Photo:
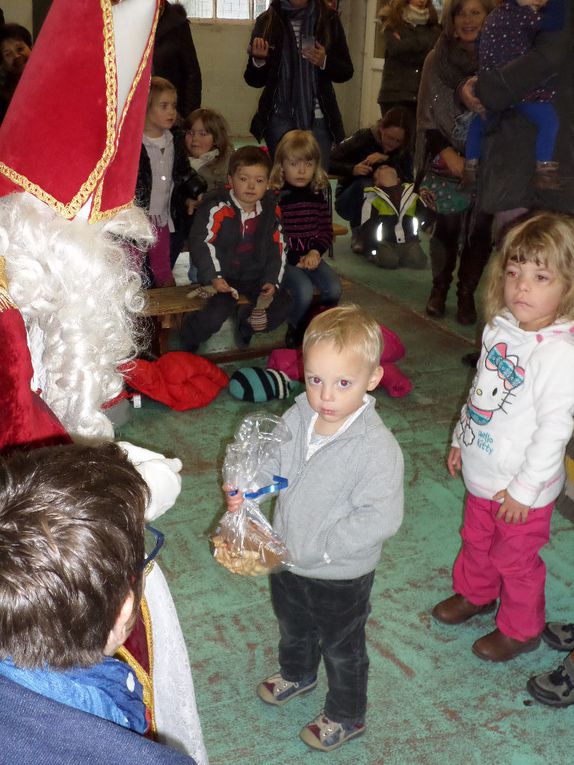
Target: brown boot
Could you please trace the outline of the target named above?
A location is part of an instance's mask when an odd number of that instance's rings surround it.
[[[426,307],[426,311],[427,315],[437,318],[442,318],[445,314],[445,305],[449,287],[441,284],[433,284],[429,298]]]
[[[541,638],[538,636],[525,641],[520,641],[506,635],[496,628],[494,631],[482,637],[475,642],[472,647],[473,653],[481,659],[485,661],[502,662],[511,660],[521,654],[535,650],[539,646]]]
[[[476,187],[479,163],[478,159],[471,159],[469,160],[465,160],[462,178],[459,185],[461,189],[470,191]]]
[[[534,179],[534,187],[538,190],[560,190],[562,186],[560,179],[558,175],[559,166],[559,162],[549,161],[547,162],[537,161]]]
[[[452,625],[462,624],[471,618],[480,614],[492,612],[496,606],[496,600],[482,605],[477,605],[472,603],[458,593],[437,604],[432,611],[432,615],[434,619],[442,623]]]

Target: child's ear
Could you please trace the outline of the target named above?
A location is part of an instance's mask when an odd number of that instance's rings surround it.
[[[232,176],[228,174],[227,178],[228,180],[228,185],[232,185]]]
[[[134,593],[130,589],[120,609],[114,625],[110,631],[104,653],[106,655],[113,655],[117,650],[128,638],[134,626],[135,600]]]
[[[382,366],[378,365],[373,371],[370,378],[368,383],[367,390],[370,391],[374,390],[379,384],[383,376],[384,371]]]

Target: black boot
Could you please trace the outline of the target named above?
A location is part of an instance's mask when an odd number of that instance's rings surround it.
[[[434,283],[432,287],[430,295],[426,305],[426,311],[427,315],[437,318],[442,318],[445,314],[445,305],[448,292],[448,286],[443,283]]]
[[[456,319],[459,324],[466,326],[472,325],[476,323],[477,317],[473,291],[463,287],[459,286],[457,293],[458,295]]]

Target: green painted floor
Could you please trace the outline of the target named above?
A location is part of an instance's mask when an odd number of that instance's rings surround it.
[[[320,711],[325,691],[324,674],[315,692],[279,709],[266,706],[254,694],[255,684],[276,669],[277,630],[270,604],[266,578],[248,579],[233,576],[211,559],[206,535],[223,510],[220,469],[224,448],[242,418],[253,410],[253,405],[235,401],[226,390],[207,408],[179,414],[147,399],[118,435],[147,447],[182,458],[184,465],[184,488],[176,506],[156,524],[167,534],[160,562],[169,581],[188,645],[205,742],[212,765],[294,765],[327,760],[338,765],[541,765],[573,762],[572,732],[574,709],[554,710],[531,702],[524,685],[532,673],[549,669],[560,657],[545,646],[506,665],[489,665],[478,660],[469,649],[476,638],[494,628],[491,614],[464,626],[448,628],[432,622],[429,612],[433,604],[450,593],[450,569],[457,550],[463,498],[463,483],[449,478],[444,464],[453,423],[470,384],[471,372],[459,359],[473,348],[476,330],[459,327],[454,321],[454,304],[443,321],[431,321],[423,314],[431,271],[382,271],[349,251],[349,236],[338,240],[333,266],[353,282],[344,298],[366,305],[379,320],[400,334],[408,352],[400,367],[414,380],[414,390],[407,398],[391,399],[382,390],[376,393],[378,410],[396,436],[405,454],[406,518],[398,534],[385,545],[375,582],[368,634],[371,661],[367,734],[329,755],[308,750],[297,736],[299,729]],[[571,620],[574,611],[570,595],[573,580],[571,523],[556,512],[553,524],[553,539],[543,554],[548,566],[547,604],[550,617]],[[264,404],[268,411],[282,413],[286,402]],[[247,363],[264,366],[264,358]]]

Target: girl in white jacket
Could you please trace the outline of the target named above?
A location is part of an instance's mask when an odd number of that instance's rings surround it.
[[[542,211],[510,229],[490,271],[486,301],[487,324],[482,337],[482,351],[473,385],[454,432],[447,464],[452,477],[461,469],[467,492],[461,549],[453,568],[453,588],[456,594],[438,604],[433,611],[434,619],[447,624],[459,624],[478,614],[494,610],[498,599],[497,629],[473,643],[473,652],[482,660],[505,661],[537,647],[545,622],[545,565],[538,553],[548,540],[552,509],[564,482],[564,450],[573,430],[574,392],[574,219]]]

